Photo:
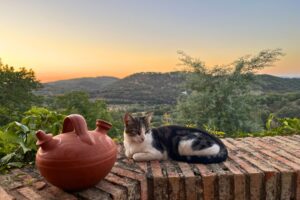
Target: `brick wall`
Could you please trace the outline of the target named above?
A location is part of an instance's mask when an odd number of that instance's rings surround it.
[[[67,193],[48,183],[41,177],[36,169],[32,167],[12,170],[9,174],[0,176],[0,199],[102,199],[184,199],[188,200],[197,199],[295,199],[300,200],[300,135],[293,135],[295,136],[233,139],[228,138],[223,140],[229,150],[229,158],[225,163],[204,165],[200,164],[189,164],[181,162],[167,161],[159,161],[135,163],[131,160],[126,159],[120,146],[118,160],[111,172],[105,179],[99,182],[96,186],[83,191],[71,193]]]

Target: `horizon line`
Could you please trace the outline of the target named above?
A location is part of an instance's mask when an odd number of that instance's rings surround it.
[[[139,74],[143,73],[148,74],[146,73],[164,74],[178,72],[182,72],[184,71],[177,70],[175,71],[161,72],[153,71],[137,72],[121,77],[110,75],[92,76],[75,77],[73,78],[62,79],[47,81],[42,81],[38,79],[37,80],[42,83],[44,84],[47,83],[51,83],[60,81],[64,81],[80,79],[97,78],[106,78],[104,77],[110,78],[123,79],[127,77],[131,76],[135,74]],[[267,73],[255,73],[255,75],[268,75],[277,77],[282,78],[300,78],[300,74],[282,74],[282,75]]]

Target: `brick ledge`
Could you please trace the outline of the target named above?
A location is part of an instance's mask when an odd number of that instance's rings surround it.
[[[197,164],[189,164],[180,162],[168,161],[159,161],[137,163],[132,160],[126,159],[123,153],[122,146],[119,146],[118,160],[109,175],[103,180],[99,182],[96,186],[83,191],[71,193],[67,193],[48,183],[41,177],[36,169],[32,167],[28,167],[21,169],[14,169],[9,174],[0,176],[0,200],[13,199],[129,199],[185,199],[189,200],[196,199],[300,199],[300,135],[295,135],[282,137],[282,136],[258,138],[250,138],[235,139],[227,138],[223,140],[229,151],[229,158],[225,163],[207,165]]]

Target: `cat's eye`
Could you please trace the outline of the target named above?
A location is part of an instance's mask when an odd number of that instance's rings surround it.
[[[140,132],[139,131],[135,131],[134,134],[136,135],[140,135]]]
[[[135,130],[131,130],[126,133],[130,136],[134,136],[139,135],[139,131]]]

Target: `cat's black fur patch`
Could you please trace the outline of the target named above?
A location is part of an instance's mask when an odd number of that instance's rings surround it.
[[[152,131],[153,139],[152,146],[161,152],[167,151],[168,155],[171,159],[179,161],[183,161],[193,163],[206,163],[204,164],[213,163],[217,163],[222,162],[227,159],[228,153],[226,148],[222,141],[218,138],[202,130],[194,128],[190,128],[178,126],[165,126],[157,128],[153,128]],[[219,145],[220,149],[219,153],[217,155],[209,156],[181,156],[178,151],[179,142],[185,140],[189,140],[191,139],[195,139],[192,145],[192,150],[199,150],[204,149],[210,147],[214,144]]]

